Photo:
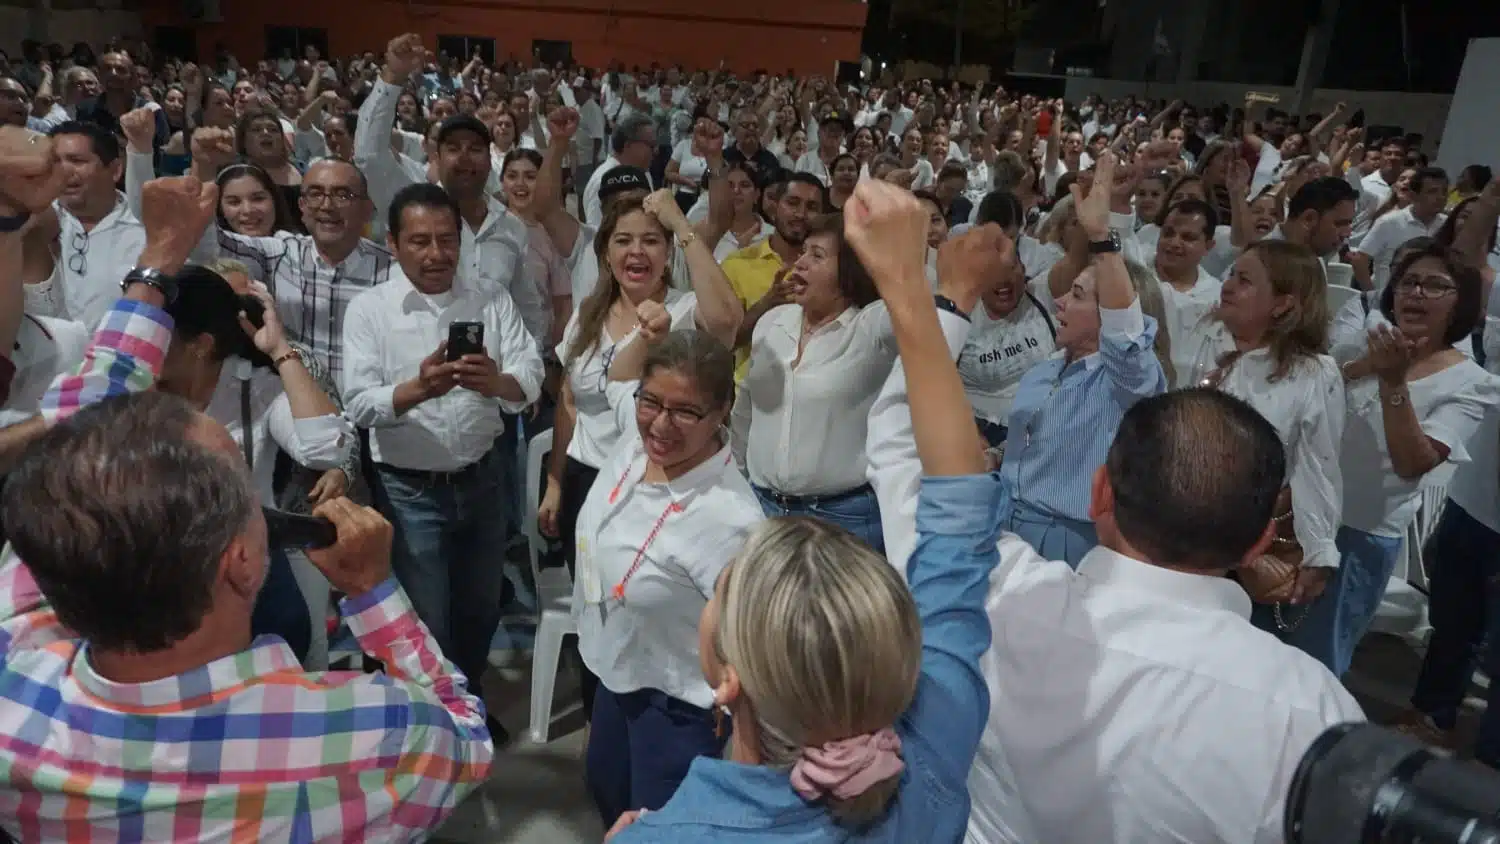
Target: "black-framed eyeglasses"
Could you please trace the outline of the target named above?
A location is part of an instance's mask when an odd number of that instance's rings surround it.
[[[89,246],[89,237],[87,233],[82,231],[75,231],[70,241],[70,252],[67,263],[69,271],[76,275],[83,276],[87,270],[87,254]]]
[[[665,412],[670,423],[679,428],[687,428],[698,424],[708,417],[706,413],[695,408],[678,406],[668,406],[655,397],[638,389],[634,394],[636,403],[637,415],[645,421],[653,421]]]
[[[331,200],[334,207],[346,207],[357,200],[363,198],[362,194],[343,188],[339,188],[331,190],[325,190],[321,188],[304,188],[301,193],[301,198],[310,205],[316,207],[322,205],[325,200]]]
[[[1449,277],[1440,275],[1420,276],[1409,274],[1396,281],[1396,287],[1399,292],[1412,293],[1422,298],[1441,298],[1456,292],[1458,285]]]

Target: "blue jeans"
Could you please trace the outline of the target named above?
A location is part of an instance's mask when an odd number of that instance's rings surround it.
[[[879,553],[885,553],[880,511],[875,493],[868,485],[847,493],[830,496],[804,496],[799,500],[778,499],[773,491],[758,486],[754,489],[768,518],[787,516],[810,516],[841,527],[858,537]]]
[[[252,636],[271,635],[279,636],[287,643],[299,661],[305,660],[311,645],[311,618],[307,604],[292,571],[291,565],[284,549],[273,547],[270,551],[266,577],[252,612]]]
[[[1282,618],[1290,623],[1300,617],[1295,630],[1285,634],[1275,625],[1273,608],[1269,605],[1256,605],[1251,619],[1254,623],[1317,659],[1340,677],[1348,670],[1356,647],[1373,620],[1401,553],[1402,539],[1398,537],[1383,537],[1342,526],[1335,537],[1341,556],[1340,566],[1331,577],[1322,595],[1306,607],[1282,607]]]
[[[1482,718],[1474,758],[1492,767],[1500,767],[1500,697],[1493,691],[1500,677],[1500,616],[1496,580],[1500,575],[1500,536],[1449,499],[1424,552],[1431,571],[1429,615],[1433,630],[1422,667],[1411,701],[1414,708],[1427,715],[1442,729],[1452,729],[1469,686],[1486,629],[1491,633],[1483,667],[1491,680],[1489,703]]]
[[[586,756],[586,784],[607,829],[626,811],[641,809],[656,810],[665,805],[685,777],[693,760],[699,756],[720,757],[727,739],[714,736],[713,713],[650,688],[620,695],[600,685],[596,691]]]
[[[419,616],[433,634],[443,652],[468,678],[470,690],[478,690],[507,596],[504,562],[509,530],[503,498],[516,494],[508,484],[500,446],[463,471],[443,478],[424,478],[422,473],[408,472],[377,464],[379,509],[394,526],[392,568]]]
[[[1002,526],[1004,530],[1017,534],[1047,560],[1062,560],[1075,570],[1082,558],[1099,543],[1094,523],[1046,514],[1012,497],[1008,509],[1002,511]]]

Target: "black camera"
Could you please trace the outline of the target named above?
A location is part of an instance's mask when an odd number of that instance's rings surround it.
[[[1435,751],[1411,737],[1372,724],[1358,723],[1335,726],[1322,734],[1304,754],[1287,795],[1285,814],[1285,840],[1290,844],[1500,844],[1500,773],[1476,763],[1461,762]]]

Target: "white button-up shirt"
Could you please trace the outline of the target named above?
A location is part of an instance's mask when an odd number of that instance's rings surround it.
[[[599,194],[603,178],[611,170],[620,165],[619,160],[611,153],[604,160],[595,170],[586,184],[582,197],[580,220],[585,223],[597,228],[602,220],[602,205]]]
[[[1061,561],[1046,561],[1017,536],[1005,535],[998,544],[1001,560],[990,581],[987,605],[995,642],[980,662],[991,696],[991,713],[970,777],[971,812],[966,840],[972,844],[1035,844],[1039,842],[1240,842],[1262,844],[1281,843],[1284,798],[1302,754],[1325,728],[1364,717],[1355,701],[1322,664],[1249,624],[1251,604],[1243,589],[1227,579],[1170,571],[1099,548],[1084,557],[1076,573]],[[890,563],[902,573],[915,542],[915,508],[921,468],[911,430],[904,371],[898,361],[870,413],[870,478],[879,498]],[[958,355],[970,327],[966,321],[939,313],[951,354]]]
[[[1283,377],[1273,382],[1269,379],[1276,366],[1269,349],[1257,349],[1239,356],[1218,386],[1222,390],[1247,402],[1277,429],[1287,454],[1287,483],[1291,492],[1294,533],[1304,553],[1304,566],[1337,568],[1341,559],[1334,538],[1341,521],[1345,487],[1339,462],[1346,417],[1344,384],[1336,362],[1326,354],[1297,360]],[[1212,321],[1199,349],[1199,360],[1210,360],[1234,350],[1234,343],[1220,321]]]
[[[127,272],[136,265],[146,242],[145,229],[129,209],[125,196],[117,193],[117,202],[113,210],[89,230],[58,202],[54,202],[60,226],[58,265],[60,269],[55,276],[61,285],[60,296],[54,291],[61,308],[61,313],[47,315],[65,317],[81,323],[91,331],[121,294],[121,282]]]
[[[609,691],[624,694],[650,687],[703,709],[712,707],[713,695],[702,674],[698,645],[699,617],[714,591],[718,576],[742,548],[752,528],[765,519],[757,498],[734,464],[728,443],[700,464],[664,485],[644,482],[647,461],[632,411],[635,383],[614,382],[608,392],[626,433],[614,455],[604,464],[579,513],[576,537],[577,562],[573,606],[578,625],[580,655]],[[624,600],[614,598],[614,588],[624,580],[638,557],[642,563],[625,584]]]
[[[219,381],[205,413],[225,427],[241,451],[245,452],[247,421],[253,460],[252,475],[263,505],[272,506],[276,504],[273,483],[277,451],[284,451],[295,463],[319,471],[342,467],[356,441],[354,427],[345,417],[335,414],[295,419],[281,379],[274,369],[256,369],[247,361],[233,356],[224,362]],[[241,398],[248,388],[249,415],[247,420]]]
[[[869,410],[895,359],[896,349],[888,313],[882,301],[860,308],[849,308],[803,340],[804,316],[800,305],[783,305],[769,311],[754,328],[743,400],[736,403],[750,412],[746,464],[751,483],[789,495],[826,495],[850,491],[865,485],[865,428]]]
[[[540,349],[547,339],[550,331],[552,315],[550,302],[543,298],[540,289],[532,278],[528,260],[530,234],[525,223],[491,196],[487,196],[487,216],[477,230],[464,221],[461,225],[462,240],[460,261],[466,279],[474,282],[473,287],[482,292],[496,293],[503,290],[509,294],[526,328]]]
[[[73,321],[28,314],[21,319],[15,347],[9,356],[15,370],[9,394],[0,410],[0,429],[18,423],[38,414],[42,397],[57,375],[72,372],[82,361],[91,334],[83,325]]]
[[[402,469],[453,472],[474,463],[488,453],[505,427],[500,411],[518,413],[538,397],[544,369],[535,344],[507,294],[478,292],[457,281],[448,293],[430,295],[419,292],[397,266],[386,284],[361,293],[350,303],[344,322],[345,364],[342,387],[347,414],[358,426],[371,429],[370,443],[373,459]],[[502,373],[515,377],[526,399],[520,402],[486,397],[461,386],[397,415],[394,405],[395,386],[419,376],[421,362],[447,340],[450,324],[464,320],[483,323],[485,348]]]
[[[1374,221],[1368,233],[1360,243],[1358,250],[1370,258],[1373,269],[1373,285],[1375,289],[1383,289],[1389,281],[1393,269],[1392,262],[1397,251],[1407,242],[1417,237],[1434,236],[1446,221],[1446,214],[1439,213],[1430,222],[1425,224],[1415,218],[1410,207],[1391,211]]]

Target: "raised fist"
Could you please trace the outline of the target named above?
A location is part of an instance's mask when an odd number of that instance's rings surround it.
[[[156,126],[154,109],[142,107],[128,112],[120,118],[121,129],[126,138],[129,150],[133,152],[142,153],[151,152]]]

